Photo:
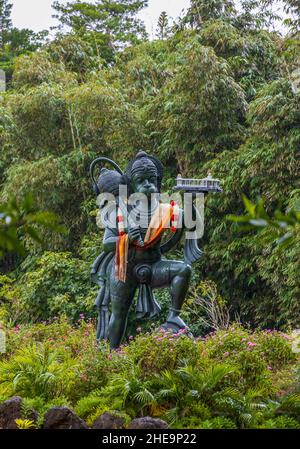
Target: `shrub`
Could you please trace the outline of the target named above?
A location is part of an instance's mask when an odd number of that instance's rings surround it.
[[[74,382],[75,372],[75,362],[68,353],[51,349],[49,345],[45,344],[31,344],[31,345],[20,349],[8,360],[4,360],[0,362],[0,391],[2,394],[19,395],[30,398],[34,398],[36,396],[40,396],[46,399],[50,399],[69,392],[72,388]]]
[[[280,416],[282,417],[277,417],[272,419],[266,420],[260,427],[260,428],[269,429],[300,429],[300,424],[294,419],[290,417],[284,416]]]
[[[80,400],[77,404],[75,408],[75,412],[91,426],[97,417],[106,412],[108,412],[115,416],[123,418],[127,424],[130,422],[131,418],[125,413],[117,410],[113,410],[111,400],[107,397],[103,395],[101,391],[97,390]]]
[[[198,361],[200,353],[199,349],[194,339],[187,336],[183,333],[179,334],[172,334],[172,332],[157,331],[150,334],[140,335],[135,338],[130,345],[124,348],[125,355],[134,362],[139,363],[143,371],[143,375],[146,377],[162,371],[165,369],[175,369],[185,361],[192,364]]]
[[[289,337],[281,332],[268,330],[252,332],[237,324],[232,326],[227,331],[220,330],[205,337],[205,345],[210,356],[219,360],[224,360],[230,357],[230,360],[239,359],[241,353],[246,352],[252,354],[257,354],[265,365],[270,367],[279,368],[287,364],[295,361],[296,357],[292,350]]]
[[[44,422],[44,415],[50,408],[55,407],[62,406],[72,408],[69,400],[63,396],[58,397],[48,401],[43,397],[37,396],[33,398],[23,398],[22,403],[22,419],[29,419],[33,410],[38,412],[38,418],[36,424],[37,429],[42,426]]]
[[[223,417],[216,417],[209,420],[206,420],[202,422],[198,428],[203,429],[233,429],[237,428],[236,424],[230,419]]]
[[[273,330],[266,330],[262,332],[256,332],[257,343],[258,343],[260,349],[260,353],[270,368],[274,369],[278,369],[282,368],[286,365],[296,360],[296,354],[292,352],[291,338],[286,334]]]
[[[22,419],[30,419],[30,412],[33,408],[40,413],[38,428],[42,425],[44,413],[53,405],[64,405],[71,408],[91,425],[100,414],[107,412],[123,417],[127,423],[132,418],[146,415],[164,419],[175,428],[296,428],[299,423],[300,404],[296,357],[291,351],[289,339],[280,332],[258,331],[253,332],[236,324],[225,330],[221,330],[199,339],[159,331],[138,336],[116,351],[110,352],[107,341],[98,346],[95,343],[95,323],[90,320],[85,321],[83,316],[72,326],[65,316],[47,323],[20,325],[7,330],[7,351],[0,362],[0,403],[17,393],[24,397]]]
[[[91,286],[89,275],[89,264],[81,260],[72,257],[70,253],[60,253],[46,252],[39,259],[35,259],[32,269],[19,277],[16,283],[2,286],[2,293],[5,297],[10,313],[11,320],[15,320],[19,323],[24,322],[34,322],[48,319],[60,315],[65,315],[74,322],[77,320],[82,313],[91,317],[94,316],[93,306],[96,293],[96,289]]]
[[[229,360],[238,367],[241,385],[245,388],[256,387],[264,388],[270,393],[274,391],[274,387],[272,387],[271,374],[273,367],[277,369],[287,364],[294,362],[296,359],[286,335],[276,331],[272,332],[268,331],[259,332],[259,331],[253,333],[239,325],[234,325],[225,331],[221,331],[208,335],[205,339],[205,346],[210,357],[222,361]]]

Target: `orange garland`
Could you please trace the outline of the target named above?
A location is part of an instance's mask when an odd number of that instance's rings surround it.
[[[133,244],[141,250],[146,250],[158,240],[164,231],[164,230],[168,228],[171,220],[178,218],[174,211],[176,207],[176,203],[172,201],[171,204],[161,204],[152,218],[147,231],[144,241],[144,246],[140,246],[137,242]],[[126,281],[129,240],[128,234],[121,230],[116,246],[116,253],[115,268],[116,278],[122,282]],[[176,232],[176,228],[172,227],[172,232]]]

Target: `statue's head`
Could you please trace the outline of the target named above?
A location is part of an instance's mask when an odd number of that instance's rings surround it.
[[[127,168],[126,173],[130,183],[131,189],[136,193],[141,193],[149,196],[154,193],[160,192],[161,185],[163,174],[163,168],[161,163],[155,158],[142,151],[140,151],[136,156],[134,160],[133,159]]]
[[[102,168],[100,174],[100,175],[97,181],[97,192],[102,193],[110,193],[114,195],[114,196],[118,196],[119,194],[119,189],[120,185],[125,184],[126,184],[124,180],[123,181],[123,176],[115,170],[109,170],[105,168]]]

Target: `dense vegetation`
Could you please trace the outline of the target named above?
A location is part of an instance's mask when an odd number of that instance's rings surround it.
[[[129,344],[110,354],[106,343],[97,348],[94,341],[94,325],[82,316],[77,325],[72,327],[62,318],[51,323],[19,326],[9,330],[7,359],[0,362],[0,401],[17,394],[23,397],[23,425],[33,408],[39,413],[39,420],[33,425],[42,426],[45,411],[54,406],[69,406],[90,425],[103,413],[108,412],[123,418],[127,424],[135,417],[148,416],[164,419],[175,428],[299,428],[299,369],[287,335],[269,330],[253,333],[237,325],[231,326],[228,330],[211,333],[202,339],[192,339],[186,336],[163,333],[140,334]]]
[[[290,17],[286,22],[286,36],[271,30],[281,22],[273,13],[272,2],[245,0],[238,10],[232,1],[191,0],[191,7],[172,25],[164,13],[159,20],[156,40],[149,41],[143,24],[135,16],[148,1],[126,0],[111,2],[78,2],[54,3],[60,25],[54,38],[12,27],[9,0],[0,2],[0,67],[8,73],[8,90],[0,97],[0,252],[0,321],[8,331],[8,352],[0,364],[2,400],[17,392],[42,411],[50,403],[67,402],[89,421],[108,408],[108,397],[115,398],[114,409],[130,417],[146,413],[166,418],[173,426],[220,427],[295,427],[299,404],[295,392],[300,390],[293,372],[295,360],[288,343],[280,333],[254,330],[270,328],[289,333],[300,324],[300,245],[299,220],[293,223],[293,240],[284,247],[267,238],[268,226],[259,235],[251,227],[245,232],[226,216],[244,214],[243,194],[254,201],[262,197],[267,214],[279,208],[285,213],[299,210],[300,91],[296,80],[299,63],[299,7],[297,1],[288,0],[283,3]],[[223,182],[224,194],[207,197],[205,234],[201,244],[206,255],[196,266],[184,317],[197,337],[237,319],[252,331],[236,327],[196,341],[183,336],[174,340],[153,335],[141,335],[120,353],[109,356],[94,349],[92,322],[73,328],[64,321],[46,326],[38,323],[63,315],[74,324],[83,312],[87,320],[94,318],[93,302],[97,291],[89,279],[89,266],[101,250],[102,235],[96,226],[97,207],[88,177],[88,165],[97,155],[109,155],[124,167],[139,147],[157,155],[167,168],[163,189],[171,191],[176,175],[203,177],[210,171]],[[27,371],[26,366],[38,364],[41,357],[49,358],[49,371],[55,370],[53,383],[42,384],[37,373]],[[165,351],[174,350],[174,358],[161,367],[163,359],[151,349],[157,340]],[[132,312],[127,336],[135,335],[138,327],[150,331],[151,323],[137,323]],[[217,307],[225,321],[212,322],[203,303]],[[162,290],[158,296],[165,313],[169,300],[168,293]],[[122,397],[125,379],[130,379],[130,390]],[[15,382],[14,377],[24,368],[22,383]],[[292,394],[279,396],[287,384]],[[251,351],[246,348],[249,341],[255,343]],[[66,230],[58,227],[54,214]],[[232,355],[228,366],[225,354]]]

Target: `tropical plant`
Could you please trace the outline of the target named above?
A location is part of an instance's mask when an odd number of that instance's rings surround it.
[[[35,425],[33,421],[26,419],[17,419],[15,420],[18,429],[30,429],[35,427]]]
[[[43,241],[38,230],[39,227],[50,229],[54,231],[63,233],[67,231],[59,223],[58,217],[54,214],[47,212],[38,211],[34,204],[32,196],[28,194],[23,200],[22,202],[18,203],[15,199],[11,200],[5,204],[0,204],[0,256],[2,256],[9,252],[16,252],[21,255],[25,255],[25,248],[22,237],[27,236],[42,245]]]
[[[20,349],[8,360],[2,360],[0,363],[0,389],[1,393],[14,395],[18,394],[29,398],[33,398],[39,396],[49,399],[69,391],[72,387],[74,380],[76,362],[69,357],[68,353],[62,353],[62,351],[52,350],[48,344],[34,344]]]
[[[247,214],[243,216],[228,216],[228,219],[233,221],[240,225],[240,228],[244,230],[265,229],[266,227],[266,231],[263,236],[263,241],[274,241],[279,245],[286,247],[296,242],[296,236],[299,229],[300,219],[300,206],[294,209],[290,208],[286,214],[279,210],[275,210],[274,217],[270,217],[267,213],[264,207],[264,202],[261,198],[256,204],[252,202],[244,195],[243,200]]]

